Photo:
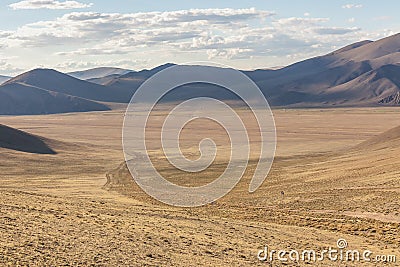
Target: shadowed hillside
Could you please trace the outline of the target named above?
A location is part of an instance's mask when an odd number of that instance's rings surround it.
[[[129,72],[130,72],[130,70],[118,68],[106,67],[98,67],[100,68],[96,68],[80,71],[78,71],[67,73],[71,76],[79,79],[86,80],[100,78],[112,75],[123,75]]]
[[[325,55],[312,58],[275,70],[268,69],[264,70],[244,71],[260,88],[272,106],[299,107],[365,106],[391,105],[400,105],[399,95],[400,91],[398,80],[400,73],[400,50],[400,33],[377,41],[361,41],[347,46]],[[122,75],[109,75],[102,78],[93,79],[90,81],[104,85],[114,90],[131,91],[132,95],[144,81],[159,71],[174,65],[169,63],[150,70],[135,71]],[[166,101],[179,100],[190,94],[197,96],[199,91],[210,92],[218,98],[232,99],[230,95],[218,90],[214,87],[209,85],[208,87],[204,86],[200,89],[195,86],[182,86],[182,91]]]
[[[35,136],[30,134],[10,127],[0,124],[0,148],[4,148],[14,150],[25,152],[40,154],[56,154],[56,152],[45,142],[44,138],[38,137],[40,136]]]
[[[3,84],[3,86],[11,84],[20,83],[26,84],[50,91],[78,97],[88,99],[88,100],[110,102],[124,102],[128,98],[121,91],[115,90],[114,91],[102,85],[96,84],[75,78],[66,74],[50,69],[35,69],[17,76]]]
[[[89,100],[61,93],[50,91],[30,85],[18,83],[8,83],[0,87],[0,115],[23,115],[46,114],[95,111],[103,111],[111,109],[103,104]]]

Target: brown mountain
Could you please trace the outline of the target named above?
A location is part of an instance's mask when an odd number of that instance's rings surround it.
[[[399,94],[400,90],[398,79],[400,72],[400,33],[377,41],[362,41],[346,46],[331,53],[302,61],[283,68],[273,70],[269,69],[265,70],[244,71],[260,88],[266,96],[272,106],[303,107],[361,106],[392,105],[400,104]],[[174,64],[165,64],[153,69],[127,73],[123,75],[114,75],[92,80],[108,87],[113,90],[122,90],[134,92],[145,80],[155,73]],[[168,99],[173,101],[185,98],[192,93],[194,97],[199,95],[199,90],[203,90],[206,94],[218,98],[228,98],[232,96],[213,86],[186,86],[182,86],[183,90]]]
[[[98,111],[110,110],[106,105],[89,100],[65,94],[47,90],[30,85],[18,83],[8,83],[0,87],[0,115],[26,115],[43,114],[60,113],[75,112]]]
[[[308,59],[277,70],[265,69],[250,71],[242,71],[247,75],[258,85],[272,106],[293,107],[319,107],[400,105],[400,33],[377,41],[363,41],[351,44],[328,54]],[[20,91],[29,96],[28,89],[35,91],[35,95],[42,89],[41,95],[46,95],[46,100],[35,99],[41,113],[99,110],[104,110],[106,106],[92,101],[128,103],[136,90],[144,81],[159,71],[174,65],[169,63],[149,70],[125,72],[125,70],[104,68],[77,74],[79,75],[106,76],[89,79],[91,82],[78,79],[54,70],[46,69],[38,69],[27,72],[12,79],[0,86],[0,93],[9,92],[12,84],[18,88],[23,87]],[[184,85],[164,99],[168,101],[174,101],[199,96],[208,96],[220,99],[235,99],[234,95],[216,86],[201,84]],[[25,114],[34,110],[26,108],[30,100],[22,95],[17,95],[15,91],[13,97],[21,101],[13,105],[0,96],[1,103],[0,114]],[[58,106],[51,99],[68,99],[69,104],[65,104],[66,109],[46,108],[46,106]]]
[[[389,104],[394,106],[399,104],[396,97],[400,90],[399,76],[400,72],[400,33],[374,42],[366,41],[353,44],[323,56],[312,58],[275,71],[265,71],[245,72],[252,77],[275,106],[364,106]]]
[[[99,68],[94,68],[81,71],[77,71],[68,73],[67,74],[73,77],[83,80],[95,79],[104,77],[112,75],[123,75],[130,72],[131,70],[124,69],[120,68],[108,67],[97,67]]]
[[[96,101],[111,102],[122,102],[126,101],[126,97],[121,91],[115,90],[114,91],[102,85],[96,84],[75,78],[63,73],[50,69],[35,69],[19,75],[3,84],[3,86],[8,84],[19,83],[30,85],[50,91],[78,97]]]

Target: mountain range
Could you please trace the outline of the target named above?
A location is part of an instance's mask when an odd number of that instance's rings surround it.
[[[396,34],[376,41],[363,41],[352,44],[325,55],[312,58],[278,69],[262,69],[251,71],[242,71],[256,83],[267,98],[271,106],[278,107],[353,107],[391,105],[400,105],[400,34]],[[136,90],[144,81],[159,71],[173,65],[168,63],[149,70],[133,71],[125,69],[104,67],[69,73],[65,74],[51,69],[37,69],[26,72],[13,78],[5,77],[0,87],[0,114],[12,115],[19,114],[40,114],[108,110],[111,103],[128,103]],[[184,90],[178,90],[166,98],[166,101],[175,101],[195,96],[208,95],[223,99],[235,99],[236,96],[216,86],[201,84],[184,85]]]

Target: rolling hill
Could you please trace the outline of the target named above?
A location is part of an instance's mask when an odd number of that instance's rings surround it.
[[[40,154],[56,154],[56,152],[46,143],[46,139],[38,136],[33,135],[4,125],[0,124],[0,148],[10,149],[13,150],[31,153]]]
[[[85,99],[57,92],[47,90],[30,85],[13,82],[15,83],[10,83],[0,86],[0,115],[25,115],[46,114],[61,113],[74,112],[103,111],[111,109],[106,105]]]
[[[112,76],[114,77],[108,76],[108,80],[104,80],[102,84],[115,90],[130,90],[133,94],[136,90],[144,81],[152,76],[158,72],[162,70],[175,65],[171,63],[164,64],[149,70],[144,70],[136,72],[134,71],[129,72],[123,75]]]
[[[35,69],[17,76],[3,84],[3,86],[5,85],[17,83],[30,85],[50,91],[61,93],[96,101],[113,102],[123,102],[126,98],[122,92],[113,91],[104,86],[92,83],[78,79],[52,69]]]
[[[132,71],[130,70],[120,68],[104,67],[98,67],[100,68],[95,68],[81,71],[77,71],[68,73],[67,74],[71,76],[82,80],[86,80],[100,78],[112,75],[123,75]]]
[[[381,150],[388,149],[392,151],[396,150],[400,150],[400,126],[398,126],[376,136],[371,138],[370,139],[363,142],[355,147],[355,150],[362,151],[368,150],[371,151]]]

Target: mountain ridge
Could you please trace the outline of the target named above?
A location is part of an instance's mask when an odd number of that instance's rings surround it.
[[[21,83],[30,85],[52,91],[95,101],[114,102],[121,100],[120,97],[106,87],[78,79],[53,69],[43,69],[39,68],[21,74],[13,78],[2,84],[2,86],[14,83]]]
[[[307,59],[279,69],[259,69],[252,71],[241,71],[255,82],[273,107],[331,107],[352,106],[356,107],[367,106],[396,106],[400,104],[400,34],[396,34],[376,41],[365,40],[348,45],[327,54]],[[26,72],[8,80],[0,86],[0,93],[2,88],[11,84],[18,84],[18,86],[32,86],[33,90],[40,88],[45,90],[54,96],[51,92],[77,98],[80,102],[86,100],[102,105],[100,102],[129,103],[132,96],[144,81],[159,71],[175,65],[171,63],[167,63],[154,68],[137,71],[130,71],[125,69],[104,67],[91,69],[75,73],[93,74],[102,72],[106,76],[82,80],[52,69],[36,69]],[[212,96],[214,93],[217,99],[237,100],[231,95],[221,91],[214,86],[185,85],[180,93],[171,94],[167,101],[176,101],[188,98],[192,94],[199,97],[202,93]],[[85,103],[92,107],[86,110],[94,108],[92,103]]]
[[[0,86],[0,114],[5,115],[33,115],[46,114],[65,113],[76,112],[99,111],[103,111],[110,110],[110,108],[104,104],[81,98],[52,91],[26,84],[20,83],[11,83]]]
[[[78,71],[71,72],[65,73],[75,78],[81,79],[82,80],[86,80],[100,78],[107,76],[114,75],[123,75],[127,73],[132,71],[132,70],[114,67],[96,67],[98,68],[94,68]]]

